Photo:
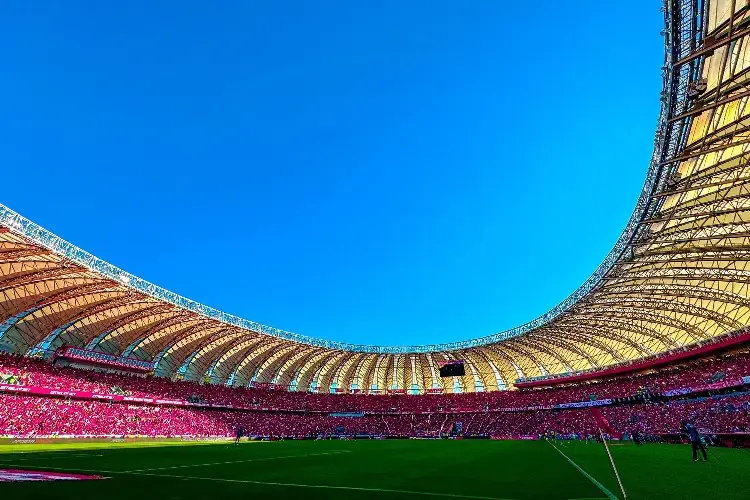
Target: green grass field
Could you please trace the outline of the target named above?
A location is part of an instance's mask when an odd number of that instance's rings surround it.
[[[221,444],[128,443],[107,444],[0,445],[0,469],[24,469],[104,475],[110,479],[94,481],[0,482],[0,499],[138,499],[146,496],[160,499],[287,498],[388,500],[409,498],[458,499],[558,500],[623,498],[604,449],[600,444],[558,443],[556,449],[548,442],[471,440],[431,441],[400,440],[384,441],[367,440],[361,441],[292,441],[265,443]],[[750,450],[713,449],[708,463],[692,463],[687,445],[647,445],[640,447],[627,444],[611,446],[629,499],[745,499],[750,497]]]

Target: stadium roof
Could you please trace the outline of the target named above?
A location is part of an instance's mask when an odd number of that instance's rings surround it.
[[[395,388],[417,393],[436,387],[451,392],[510,388],[517,378],[594,369],[708,341],[714,337],[742,329],[750,323],[750,167],[746,164],[750,137],[750,56],[749,52],[750,10],[745,1],[668,0],[665,4],[665,58],[660,113],[652,158],[638,204],[622,235],[595,273],[562,303],[530,323],[486,337],[447,344],[387,347],[356,345],[311,338],[242,319],[195,302],[147,282],[96,258],[0,204],[0,349],[27,354],[48,353],[62,345],[74,345],[153,361],[156,374],[237,385],[272,383],[299,390]],[[438,375],[438,363],[455,358],[467,361],[466,375],[445,385]]]

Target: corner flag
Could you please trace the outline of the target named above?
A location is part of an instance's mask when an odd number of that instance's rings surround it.
[[[623,495],[623,499],[627,499],[627,495],[624,488],[613,458],[603,434],[606,431],[609,435],[614,437],[619,440],[622,439],[622,434],[614,429],[608,420],[604,416],[598,408],[590,408],[599,428],[601,438],[617,480]]]
[[[622,433],[614,429],[606,417],[602,414],[600,410],[596,408],[592,408],[591,411],[598,426],[600,430],[618,439],[622,439]]]

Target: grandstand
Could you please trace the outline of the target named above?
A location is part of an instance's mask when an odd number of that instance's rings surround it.
[[[526,324],[485,337],[433,345],[379,347],[328,341],[281,330],[225,313],[168,291],[99,259],[0,204],[0,438],[45,443],[73,437],[85,441],[227,439],[241,426],[253,440],[348,438],[477,438],[535,441],[547,434],[578,441],[566,451],[595,475],[609,474],[582,444],[590,435],[628,440],[635,432],[653,441],[680,441],[682,420],[690,420],[717,445],[744,446],[750,439],[750,172],[747,162],[750,132],[750,4],[743,1],[665,1],[663,86],[653,154],[636,207],[617,243],[591,277],[556,307]],[[147,460],[142,452],[104,453],[103,464],[95,468],[71,454],[64,462],[49,454],[48,470],[65,466],[68,473],[123,474],[143,482],[157,470],[324,455],[340,460],[332,466],[363,478],[345,459],[360,443],[333,446],[324,442],[316,453],[293,447],[288,455],[242,450],[235,462],[223,450],[195,447],[208,458],[182,458],[162,449],[134,471],[132,463]],[[324,479],[314,485],[284,481],[279,472],[259,466],[264,480],[245,480],[239,465],[226,476],[205,477],[165,475],[161,478],[216,480],[226,495],[238,493],[236,483],[254,483],[260,493],[280,495],[271,486],[322,488],[320,499],[334,491],[357,498],[381,495],[500,499],[491,482],[494,470],[488,465],[470,493],[446,483],[442,492],[368,476],[367,488],[351,482],[335,483],[312,460],[306,474]],[[615,498],[617,484],[608,479],[597,489],[580,477],[550,471],[549,488],[510,493],[511,498]],[[639,479],[660,465],[642,456],[633,459],[631,448],[614,452],[626,462],[624,474],[643,499],[669,494]],[[379,464],[395,459],[399,467],[424,468],[433,450],[413,445],[424,454],[408,466],[405,443],[387,445]],[[519,460],[506,466],[528,480],[521,471],[549,449],[507,448]],[[4,462],[20,469],[27,458],[0,444]],[[741,475],[748,462],[722,451],[722,458]],[[729,474],[735,487],[724,498],[743,498],[748,486]],[[458,376],[440,376],[445,366],[462,368]],[[664,447],[663,458],[669,462],[673,447]],[[48,496],[51,490],[35,489],[33,495]],[[706,492],[717,487],[704,477]],[[682,491],[673,498],[691,498]]]
[[[742,350],[671,366],[667,369],[625,378],[606,378],[588,383],[541,389],[415,397],[406,395],[316,394],[259,388],[244,389],[132,375],[64,366],[54,366],[43,360],[11,356],[0,356],[0,373],[8,382],[0,384],[4,406],[0,410],[0,435],[24,438],[60,436],[109,438],[119,436],[176,437],[229,437],[240,425],[254,438],[380,437],[439,437],[449,435],[460,421],[462,437],[526,438],[533,439],[550,430],[577,438],[597,434],[597,426],[588,408],[601,407],[617,433],[639,432],[658,440],[679,436],[681,419],[690,418],[706,433],[725,440],[728,445],[744,443],[750,435],[750,398],[744,387],[750,383],[750,352]]]

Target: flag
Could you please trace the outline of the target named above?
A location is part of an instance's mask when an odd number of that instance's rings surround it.
[[[591,411],[599,429],[603,432],[605,432],[611,436],[618,439],[622,439],[622,434],[614,429],[606,417],[602,414],[600,410],[596,408],[592,408]]]

